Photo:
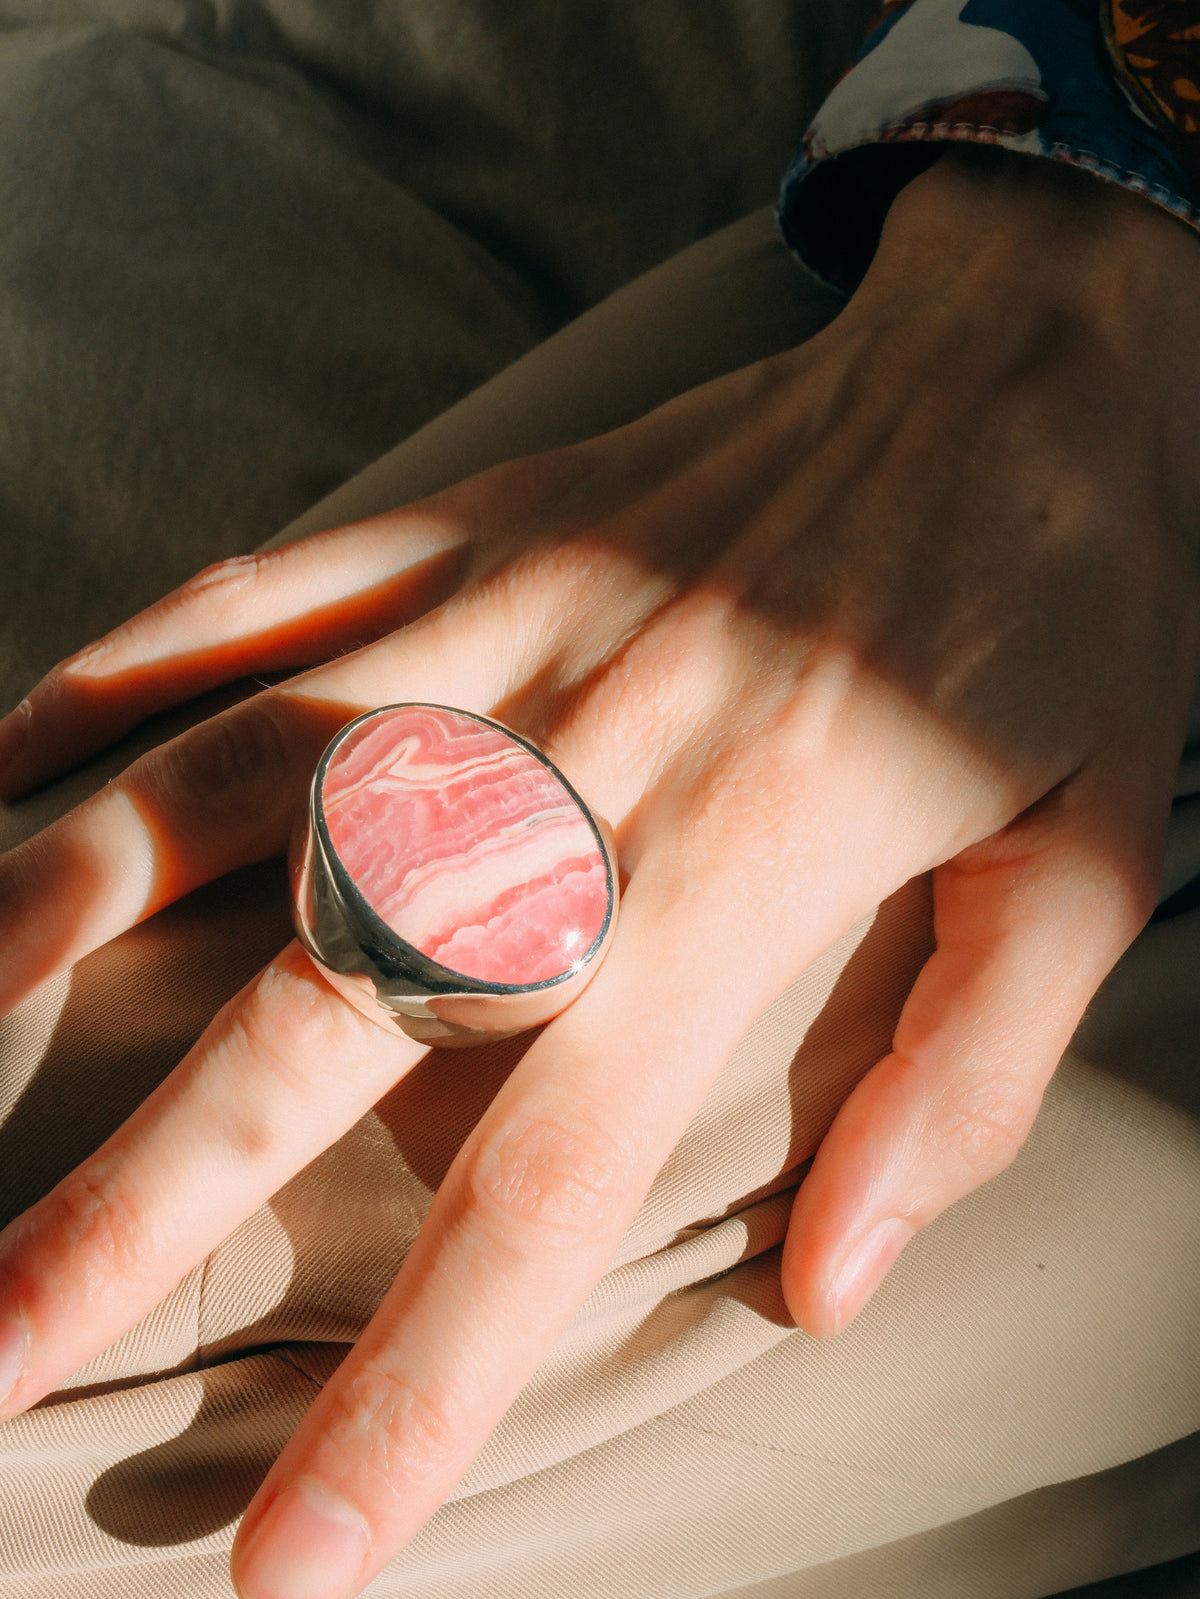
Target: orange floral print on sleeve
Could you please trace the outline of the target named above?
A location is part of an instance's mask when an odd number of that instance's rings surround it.
[[[1102,0],[1105,36],[1116,73],[1136,106],[1170,137],[1181,160],[1193,175],[1200,175],[1200,0]]]

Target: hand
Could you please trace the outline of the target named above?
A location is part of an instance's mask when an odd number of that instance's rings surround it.
[[[268,1476],[240,1529],[233,1572],[249,1599],[332,1599],[358,1591],[441,1503],[600,1275],[656,1173],[743,1031],[806,965],[895,887],[932,870],[937,948],[911,991],[890,1052],[847,1099],[799,1192],[782,1266],[788,1307],[811,1334],[834,1334],[858,1311],[915,1229],[1012,1160],[1083,1006],[1152,906],[1172,781],[1198,658],[1194,523],[1200,254],[1183,229],[1138,200],[1040,164],[952,157],[909,186],[893,209],[875,267],[843,315],[808,345],[688,394],[630,427],[577,448],[504,466],[422,504],[209,572],[52,673],[32,694],[5,780],[10,793],[37,783],[164,706],[237,675],[324,661],[155,750],[75,811],[0,862],[5,1003],[192,886],[284,847],[321,747],[351,714],[394,699],[432,700],[494,714],[537,741],[616,831],[628,884],[613,952],[585,994],[533,1042],[456,1159],[393,1289]],[[349,1010],[293,945],[222,1011],[175,1072],[98,1152],[0,1236],[0,1371],[10,1350],[21,1368],[3,1414],[31,1405],[141,1317],[234,1226],[368,1110],[423,1054]]]

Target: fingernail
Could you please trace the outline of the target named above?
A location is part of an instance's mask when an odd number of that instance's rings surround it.
[[[891,1218],[874,1226],[848,1252],[838,1272],[829,1296],[829,1316],[828,1335],[833,1336],[842,1331],[864,1306],[915,1232],[911,1224],[898,1218]]]
[[[344,1599],[356,1592],[370,1545],[367,1524],[355,1508],[314,1479],[301,1479],[283,1489],[252,1533],[237,1566],[236,1584],[242,1599]]]
[[[24,700],[17,708],[0,720],[0,774],[14,761],[26,744],[29,730],[31,708],[28,700]]]
[[[27,1359],[27,1336],[25,1328],[20,1320],[0,1323],[0,1415],[4,1412],[5,1406],[25,1371]]]

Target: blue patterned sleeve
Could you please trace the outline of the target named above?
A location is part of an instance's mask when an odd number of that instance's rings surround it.
[[[857,60],[821,106],[785,179],[779,207],[780,226],[789,245],[812,272],[843,292],[852,292],[870,264],[889,203],[903,185],[932,162],[944,141],[984,143],[1074,164],[1146,196],[1200,229],[1200,176],[1165,113],[1157,117],[1131,71],[1151,50],[1151,33],[1144,31],[1141,56],[1130,42],[1130,0],[920,0],[890,0],[859,51]],[[1200,65],[1200,40],[1193,40],[1181,14],[1175,37],[1189,64]],[[1157,0],[1157,11],[1170,11],[1172,0]]]

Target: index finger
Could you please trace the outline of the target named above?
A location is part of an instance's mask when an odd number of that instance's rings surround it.
[[[451,585],[464,535],[449,519],[426,511],[381,517],[324,533],[281,549],[231,558],[205,569],[147,609],[54,667],[0,724],[0,797],[12,800],[110,744],[153,715],[239,678],[297,668],[337,657],[405,624],[443,599]]]

